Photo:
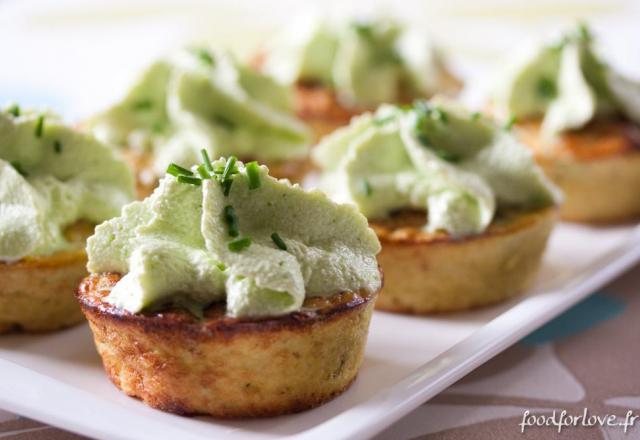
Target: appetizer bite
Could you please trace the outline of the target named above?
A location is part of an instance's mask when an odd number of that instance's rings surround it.
[[[140,196],[151,194],[169,164],[174,163],[187,168],[198,162],[201,148],[205,148],[211,157],[234,155],[243,160],[258,160],[268,165],[275,177],[296,180],[306,172],[307,154],[310,141],[309,129],[292,114],[292,97],[290,90],[278,84],[270,78],[241,64],[230,54],[205,48],[190,48],[152,64],[122,100],[111,108],[91,119],[89,125],[99,139],[124,149],[136,173]]]
[[[495,104],[496,110],[512,115],[516,129],[523,140],[533,151],[537,161],[549,176],[565,193],[565,202],[561,210],[562,219],[581,222],[610,222],[627,221],[640,217],[640,91],[640,83],[623,77],[600,59],[594,50],[594,40],[590,31],[583,25],[563,37],[559,42],[543,46],[527,52],[508,69],[504,79],[500,82]]]
[[[207,414],[220,417],[258,417],[301,411],[318,405],[342,393],[355,378],[361,363],[374,301],[382,283],[376,259],[380,244],[364,218],[353,206],[336,204],[319,191],[306,192],[297,185],[268,176],[268,169],[253,162],[246,164],[231,158],[210,163],[205,151],[204,164],[189,171],[173,164],[150,198],[125,206],[121,216],[101,224],[88,242],[89,269],[92,274],[81,285],[77,294],[109,377],[125,393],[139,398],[154,408],[181,414]]]
[[[295,25],[279,36],[256,57],[256,65],[284,83],[294,85],[296,96],[295,104],[297,114],[312,127],[318,138],[349,122],[352,116],[374,108],[383,103],[408,103],[417,98],[428,98],[437,93],[456,93],[461,87],[461,83],[446,67],[441,55],[434,47],[427,35],[420,29],[406,27],[402,24],[391,20],[382,20],[333,22],[315,19],[297,21]]]
[[[94,225],[118,214],[121,207],[134,199],[133,178],[125,163],[115,157],[113,151],[89,135],[78,132],[64,125],[55,114],[23,111],[16,105],[0,111],[0,333],[21,330],[29,332],[50,331],[67,327],[82,321],[82,314],[74,297],[78,284],[86,274],[85,239],[92,233]]]
[[[313,157],[322,169],[321,187],[338,201],[354,203],[369,220],[383,246],[378,260],[385,277],[385,285],[376,306],[383,310],[419,314],[460,310],[498,302],[523,291],[532,282],[540,263],[547,239],[556,217],[557,191],[535,164],[531,153],[508,132],[478,113],[470,113],[450,102],[435,100],[431,102],[419,101],[410,107],[382,106],[377,112],[362,115],[324,139],[313,151]]]

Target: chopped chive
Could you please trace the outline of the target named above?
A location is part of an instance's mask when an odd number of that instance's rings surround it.
[[[235,122],[222,115],[215,115],[213,118],[216,123],[222,126],[226,129],[229,130],[233,130],[236,126]]]
[[[200,178],[196,177],[183,175],[179,175],[178,177],[177,175],[177,181],[181,183],[186,183],[191,184],[196,186],[200,186],[202,184],[202,180]]]
[[[287,247],[285,243],[278,233],[275,232],[271,234],[271,238],[276,245],[276,246],[282,250],[287,250]]]
[[[368,197],[372,195],[373,191],[373,189],[367,179],[362,179],[361,182],[361,190],[364,195]]]
[[[16,161],[11,161],[10,163],[15,170],[21,175],[24,177],[26,177],[29,175],[28,174],[20,162]]]
[[[216,266],[220,271],[225,271],[227,266],[222,263],[217,263]]]
[[[165,127],[163,123],[159,121],[157,121],[152,124],[151,129],[152,132],[158,134],[163,132],[165,128]]]
[[[229,195],[230,191],[233,181],[234,180],[231,179],[221,182],[221,184],[224,196],[226,197]]]
[[[239,252],[247,248],[251,245],[251,239],[248,237],[243,237],[232,241],[228,243],[228,249],[233,252]]]
[[[203,161],[204,167],[205,165],[206,171],[210,174],[214,174],[214,172],[212,164],[209,156],[207,150],[203,148],[202,150],[201,148],[201,154]]]
[[[62,143],[58,140],[55,140],[53,144],[54,151],[55,153],[60,154],[62,151],[63,147]]]
[[[182,175],[185,176],[193,176],[193,172],[174,163],[171,163],[168,167],[166,171],[166,173],[170,174],[177,177]]]
[[[238,220],[234,208],[230,205],[226,205],[223,212],[224,219],[228,227],[228,234],[232,237],[237,237],[239,234]]]
[[[474,121],[478,121],[481,117],[481,113],[476,111],[471,114],[471,120]]]
[[[202,180],[211,179],[211,176],[206,169],[205,165],[203,164],[202,164],[197,167],[197,171],[200,176]]]
[[[261,185],[259,166],[257,162],[253,161],[254,162],[247,163],[245,167],[247,175],[249,181],[248,186],[250,190],[256,189],[260,187]]]
[[[436,107],[432,109],[431,114],[433,119],[440,120],[443,124],[447,124],[448,122],[448,116],[446,112],[439,107]]]
[[[461,161],[461,157],[455,153],[448,150],[442,149],[434,149],[434,153],[439,157],[444,160],[448,162],[453,162],[453,163]]]
[[[536,91],[539,96],[546,99],[551,99],[555,97],[557,93],[556,85],[554,81],[547,77],[541,77],[536,84]]]
[[[579,40],[584,42],[588,42],[592,40],[592,36],[590,31],[586,24],[584,22],[580,22],[582,23],[579,23],[577,32]]]
[[[420,143],[424,146],[430,146],[430,141],[428,137],[424,133],[420,132],[419,131],[416,135]]]
[[[204,63],[210,66],[214,66],[215,62],[213,57],[208,50],[207,50],[203,48],[193,48],[192,50],[195,55]]]
[[[18,104],[12,104],[7,110],[8,113],[15,117],[21,116],[20,115],[20,108]]]
[[[43,134],[44,130],[45,115],[40,114],[38,118],[36,123],[35,132],[36,133],[34,133],[37,138],[41,138]]]
[[[137,101],[132,104],[132,109],[137,111],[148,110],[152,109],[153,105],[153,102],[149,99],[143,99]]]
[[[389,116],[381,117],[375,117],[373,120],[373,124],[376,126],[382,126],[395,119],[395,115],[387,115]]]
[[[504,128],[505,131],[509,131],[513,128],[514,122],[515,124],[516,119],[515,115],[511,114],[508,119],[503,128]]]
[[[223,181],[225,181],[229,179],[233,173],[233,169],[238,159],[234,156],[230,156],[227,160],[222,176]]]

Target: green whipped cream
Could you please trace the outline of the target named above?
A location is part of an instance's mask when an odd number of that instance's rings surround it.
[[[90,124],[97,137],[106,142],[140,151],[153,153],[154,159],[153,167],[158,175],[162,175],[170,162],[189,167],[198,162],[200,149],[205,148],[212,157],[235,155],[242,158],[252,158],[267,162],[293,159],[305,156],[311,139],[307,127],[292,115],[290,90],[277,83],[272,79],[241,64],[228,53],[201,48],[184,50],[151,65],[120,103],[91,119]]]
[[[403,101],[418,97],[427,97],[439,92],[447,91],[446,72],[440,55],[434,48],[428,37],[421,30],[404,27],[400,24],[389,20],[334,22],[314,19],[300,21],[276,38],[268,48],[264,69],[284,83],[304,82],[317,83],[334,88],[342,102],[347,106],[374,107],[383,103]]]
[[[81,133],[63,124],[56,114],[20,110],[16,105],[0,111],[0,261],[15,261],[27,256],[47,255],[59,251],[68,250],[74,246],[65,237],[65,229],[80,220],[97,223],[118,215],[121,207],[134,199],[133,179],[125,163],[116,158],[112,150],[89,135]]]
[[[590,31],[582,24],[575,30],[564,36],[561,41],[526,51],[507,68],[505,78],[501,79],[496,92],[496,102],[501,110],[511,114],[518,119],[543,117],[542,129],[544,133],[551,135],[570,130],[579,129],[596,118],[621,116],[640,124],[640,83],[623,77],[600,59],[594,49],[594,40]]]
[[[559,199],[557,190],[536,165],[529,150],[519,143],[510,132],[477,113],[472,114],[450,102],[433,100],[432,102],[419,101],[409,108],[384,105],[374,114],[368,113],[353,119],[350,125],[339,129],[322,140],[313,152],[314,161],[324,170],[320,186],[338,201],[354,203],[368,219],[384,218],[394,211],[406,208],[427,209],[427,218],[426,231],[443,230],[456,237],[482,233],[493,219],[497,206],[529,208],[543,207],[557,203]]]
[[[267,167],[221,159],[212,163],[213,179],[205,168],[178,171],[177,176],[167,175],[152,195],[143,201],[134,202],[123,209],[122,215],[98,226],[94,235],[88,239],[89,272],[117,272],[125,274],[106,298],[107,302],[134,313],[153,306],[169,303],[205,306],[216,301],[226,300],[227,314],[233,317],[277,316],[299,310],[306,296],[326,296],[345,291],[377,291],[382,283],[375,258],[381,247],[365,218],[352,206],[336,204],[319,191],[305,191],[298,186],[269,176]],[[230,173],[224,175],[225,165]]]

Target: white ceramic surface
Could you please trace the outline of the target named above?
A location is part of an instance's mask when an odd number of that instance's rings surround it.
[[[66,429],[101,439],[207,439],[224,437],[230,439],[266,439],[287,436],[309,439],[365,438],[374,435],[475,368],[600,287],[640,259],[640,228],[632,226],[601,228],[562,224],[553,234],[537,284],[528,294],[501,305],[476,311],[430,318],[413,317],[376,312],[373,319],[364,363],[357,381],[344,395],[319,408],[295,415],[262,420],[224,421],[201,417],[185,418],[150,409],[138,401],[124,396],[106,378],[93,346],[89,329],[85,325],[52,335],[34,336],[19,335],[0,338],[0,407]]]

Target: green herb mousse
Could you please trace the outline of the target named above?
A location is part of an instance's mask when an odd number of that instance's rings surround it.
[[[387,20],[333,22],[319,20],[301,20],[274,40],[268,48],[264,69],[284,83],[302,82],[320,84],[335,89],[340,100],[347,106],[371,108],[383,103],[405,101],[420,97],[428,97],[438,92],[446,91],[445,70],[441,57],[423,31],[412,28],[406,28],[395,22]]]
[[[640,124],[640,82],[628,79],[618,73],[600,59],[594,50],[594,38],[586,26],[582,25],[575,30],[567,34],[558,42],[526,51],[508,67],[505,77],[499,82],[496,94],[496,103],[501,111],[512,114],[518,120],[530,118],[543,118],[542,131],[548,135],[553,135],[564,131],[580,129],[594,119],[603,118],[622,117]]]
[[[340,129],[325,138],[314,150],[314,159],[324,171],[320,186],[338,201],[355,203],[362,213],[370,219],[384,218],[395,211],[408,208],[427,210],[426,231],[444,230],[456,238],[483,232],[491,222],[498,206],[532,209],[553,205],[559,201],[558,192],[534,162],[531,154],[506,128],[496,126],[493,122],[477,113],[472,114],[450,102],[444,101],[419,101],[411,107],[382,106],[375,114],[368,113],[353,119],[350,125]]]
[[[243,158],[252,158],[270,163],[304,157],[310,143],[310,135],[306,126],[292,115],[290,90],[278,84],[274,80],[239,63],[229,54],[201,48],[184,50],[151,65],[134,85],[121,102],[91,120],[90,125],[98,138],[108,143],[129,148],[139,152],[151,152],[154,158],[153,168],[160,176],[171,162],[184,166],[191,166],[198,162],[200,148],[205,148],[214,157],[233,155]]]
[[[115,272],[125,274],[106,298],[107,302],[133,313],[170,303],[197,311],[213,302],[226,300],[227,314],[233,317],[277,316],[299,310],[306,296],[327,296],[346,291],[376,291],[382,286],[375,255],[381,250],[378,240],[365,219],[353,206],[336,204],[319,191],[306,192],[298,186],[269,176],[267,168],[254,162],[245,165],[232,158],[211,163],[205,151],[203,166],[189,170],[173,164],[154,193],[144,201],[134,202],[123,209],[122,215],[97,226],[95,235],[88,239],[89,270],[94,273]]]
[[[116,158],[112,150],[89,135],[81,133],[64,125],[56,115],[49,113],[23,112],[15,105],[0,111],[0,261],[15,261],[27,256],[42,256],[69,249],[73,246],[65,237],[65,229],[80,220],[97,223],[118,215],[121,207],[134,199],[133,178],[125,163]]]

